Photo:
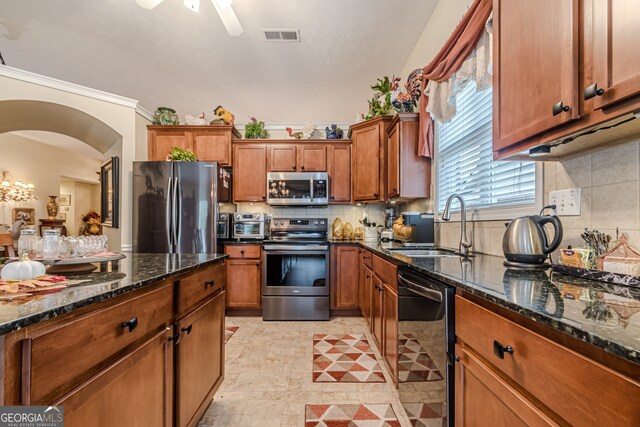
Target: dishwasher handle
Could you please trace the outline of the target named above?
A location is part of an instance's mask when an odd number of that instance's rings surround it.
[[[407,289],[412,292],[416,294],[440,303],[444,300],[444,296],[442,292],[431,288],[424,285],[419,284],[408,279],[399,272],[398,277],[399,284],[403,285]]]

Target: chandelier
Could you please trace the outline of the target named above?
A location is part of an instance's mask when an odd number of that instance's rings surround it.
[[[8,202],[12,201],[19,202],[29,202],[38,199],[35,195],[35,187],[33,183],[29,182],[25,182],[18,180],[12,182],[11,175],[6,171],[2,173],[2,179],[0,183],[0,202]]]

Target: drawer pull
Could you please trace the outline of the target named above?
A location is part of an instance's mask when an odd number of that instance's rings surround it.
[[[570,106],[566,105],[564,105],[562,101],[557,102],[559,103],[554,104],[552,108],[552,112],[553,116],[559,115],[559,114],[563,112],[567,112],[570,110]]]
[[[245,251],[243,250],[240,251],[241,255],[244,255]]]
[[[124,330],[124,328],[128,328],[129,332],[132,332],[138,325],[138,318],[136,317],[134,317],[128,321],[125,321],[121,323],[121,326]]]
[[[597,96],[602,96],[604,93],[604,89],[600,88],[598,88],[597,83],[595,83],[585,88],[584,93],[584,100],[588,100],[593,98]]]
[[[186,327],[181,328],[181,332],[186,332],[188,336],[189,334],[190,336],[190,334],[192,330],[192,324]]]
[[[508,353],[513,355],[514,351],[512,347],[512,346],[509,345],[505,346],[499,342],[494,340],[493,347],[494,345],[494,354],[500,358],[500,359],[504,359],[504,353]]]
[[[210,280],[212,281],[206,281],[205,284],[205,289],[207,289],[209,287],[214,287],[215,285],[215,280]]]

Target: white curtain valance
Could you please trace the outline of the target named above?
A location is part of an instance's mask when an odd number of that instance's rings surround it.
[[[484,31],[474,50],[463,63],[458,71],[453,74],[448,80],[443,82],[429,81],[424,93],[430,98],[426,110],[434,120],[445,123],[451,120],[456,115],[456,96],[470,81],[475,81],[477,85],[477,91],[481,91],[491,87],[492,83],[492,59],[493,55],[492,42],[493,21],[491,13],[486,23]]]

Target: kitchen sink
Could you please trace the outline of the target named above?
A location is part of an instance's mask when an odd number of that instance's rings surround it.
[[[437,249],[424,249],[392,248],[388,248],[392,253],[409,257],[420,257],[424,258],[431,257],[459,257],[460,255],[451,250]]]

